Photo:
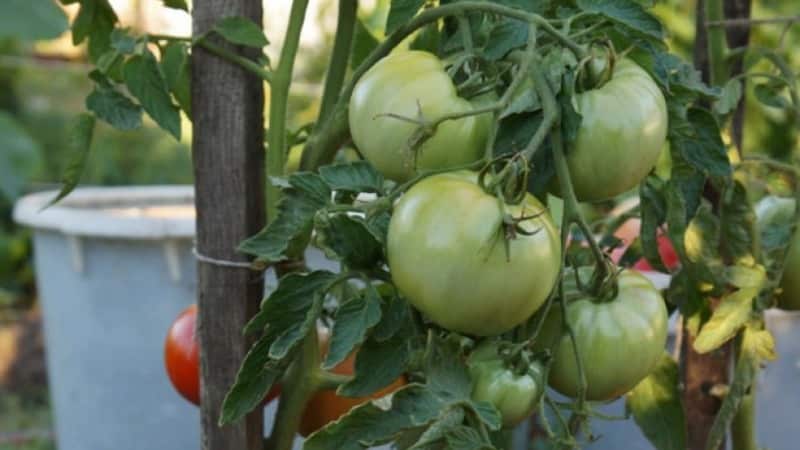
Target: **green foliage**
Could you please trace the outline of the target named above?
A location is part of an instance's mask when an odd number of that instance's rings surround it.
[[[84,113],[77,117],[67,146],[68,162],[62,173],[62,187],[58,194],[48,204],[48,206],[55,204],[71,192],[77,185],[80,179],[87,161],[88,156],[91,146],[95,125],[95,121],[94,116]]]
[[[0,147],[4,151],[0,153],[0,193],[0,197],[5,196],[5,201],[14,201],[22,192],[28,179],[39,166],[41,157],[41,147],[34,139],[10,114],[0,111]]]
[[[678,365],[668,354],[664,354],[658,365],[648,377],[637,385],[628,395],[626,399],[626,407],[632,414],[637,424],[656,450],[682,450],[686,448],[686,420],[678,388],[679,382]]]
[[[22,0],[4,0],[0,5],[0,39],[9,38],[30,41],[52,39],[57,37],[67,30],[68,24],[66,16],[62,10],[51,0],[40,0],[36,1]]]
[[[260,26],[248,19],[243,17],[227,17],[219,20],[214,26],[213,29],[229,42],[257,48],[261,48],[265,46],[269,43]]]

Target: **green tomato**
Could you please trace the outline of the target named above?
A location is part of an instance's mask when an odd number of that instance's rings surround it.
[[[483,336],[500,334],[527,320],[544,302],[551,291],[559,272],[560,264],[560,249],[558,232],[547,211],[538,200],[528,194],[519,205],[507,205],[507,211],[514,217],[529,217],[518,224],[531,235],[519,234],[508,242],[508,254],[504,240],[503,214],[496,197],[488,194],[479,186],[475,172],[461,171],[431,176],[414,185],[397,203],[389,225],[387,246],[388,262],[394,283],[411,304],[440,326],[454,331]]]
[[[573,185],[577,198],[582,201],[598,201],[612,198],[637,186],[655,165],[666,142],[668,119],[665,99],[658,86],[644,70],[632,61],[623,58],[616,62],[611,79],[601,87],[574,95],[573,105],[582,118],[576,141],[567,154],[567,160]]]
[[[446,114],[467,112],[475,108],[471,102],[458,96],[454,84],[445,71],[443,63],[435,55],[421,51],[401,51],[389,55],[370,68],[356,84],[349,105],[349,123],[353,141],[363,156],[388,178],[398,181],[405,181],[413,177],[419,170],[442,169],[465,165],[482,158],[492,116],[488,113],[440,123],[434,135],[424,142],[414,153],[408,146],[420,125],[385,114],[394,114],[414,120],[421,118],[430,122]]]
[[[586,399],[596,401],[604,401],[618,397],[634,387],[651,372],[665,350],[668,315],[663,298],[651,282],[638,271],[625,269],[618,275],[616,292],[603,299],[595,299],[581,293],[571,286],[565,286],[565,296],[570,299],[566,307],[567,321],[575,335],[576,343],[587,382]],[[574,349],[569,335],[562,332],[562,319],[560,308],[552,308],[540,335],[539,344],[549,348],[553,353],[553,361],[549,374],[549,385],[557,391],[567,396],[577,397],[580,384]],[[567,271],[565,280],[571,279],[574,275]],[[589,276],[581,276],[585,282]]]
[[[784,269],[780,283],[781,292],[777,299],[777,307],[786,310],[800,310],[800,227],[797,227],[788,245],[785,256]],[[791,198],[783,198],[775,196],[766,196],[755,207],[759,229],[770,225],[783,224],[790,224],[794,216],[795,210],[795,200]]]
[[[523,373],[518,373],[506,363],[499,353],[499,348],[496,342],[485,342],[473,351],[468,360],[469,371],[473,382],[472,398],[477,401],[483,401],[492,404],[501,414],[503,425],[507,427],[512,427],[520,423],[530,415],[536,407],[544,391],[544,367],[538,362],[533,362],[526,367]]]
[[[288,153],[284,168],[284,173],[287,175],[297,172],[300,168],[304,144],[298,144],[291,147]]]

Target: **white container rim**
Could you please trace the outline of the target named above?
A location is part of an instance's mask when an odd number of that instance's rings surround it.
[[[55,231],[68,235],[140,240],[193,239],[195,232],[194,189],[189,185],[160,185],[154,186],[98,187],[80,187],[53,206],[43,209],[56,195],[58,191],[45,191],[24,196],[14,205],[13,218],[17,223],[39,230]]]

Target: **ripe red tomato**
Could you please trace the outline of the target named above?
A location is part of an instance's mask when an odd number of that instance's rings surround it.
[[[351,409],[371,399],[376,399],[384,396],[398,389],[407,383],[405,378],[401,377],[388,386],[366,397],[355,398],[338,396],[335,390],[322,390],[313,395],[307,404],[300,424],[299,431],[302,436],[306,437],[347,413]],[[355,364],[356,352],[353,352],[342,362],[333,368],[332,372],[343,375],[353,375],[355,371]],[[324,357],[327,352],[328,342],[328,333],[321,329],[320,334],[320,353]]]
[[[624,223],[615,231],[614,236],[623,241],[623,245],[612,250],[611,255],[611,259],[617,264],[631,243],[639,236],[641,223],[639,219],[632,219],[628,220]],[[668,237],[659,230],[657,240],[658,249],[663,265],[670,271],[676,268],[680,265],[679,257]],[[641,271],[656,271],[643,256],[632,267]]]
[[[187,400],[196,405],[200,405],[200,394],[199,347],[196,335],[197,305],[192,305],[181,312],[170,327],[165,341],[164,360],[166,370],[173,387]],[[264,399],[264,405],[279,395],[281,389],[275,385]]]

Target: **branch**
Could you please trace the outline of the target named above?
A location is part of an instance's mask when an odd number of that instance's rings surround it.
[[[728,28],[741,27],[745,28],[759,25],[782,24],[794,24],[800,22],[800,16],[788,16],[786,17],[760,18],[752,19],[742,18],[718,20],[711,20],[706,22],[706,27],[710,28],[717,27],[723,27]]]

